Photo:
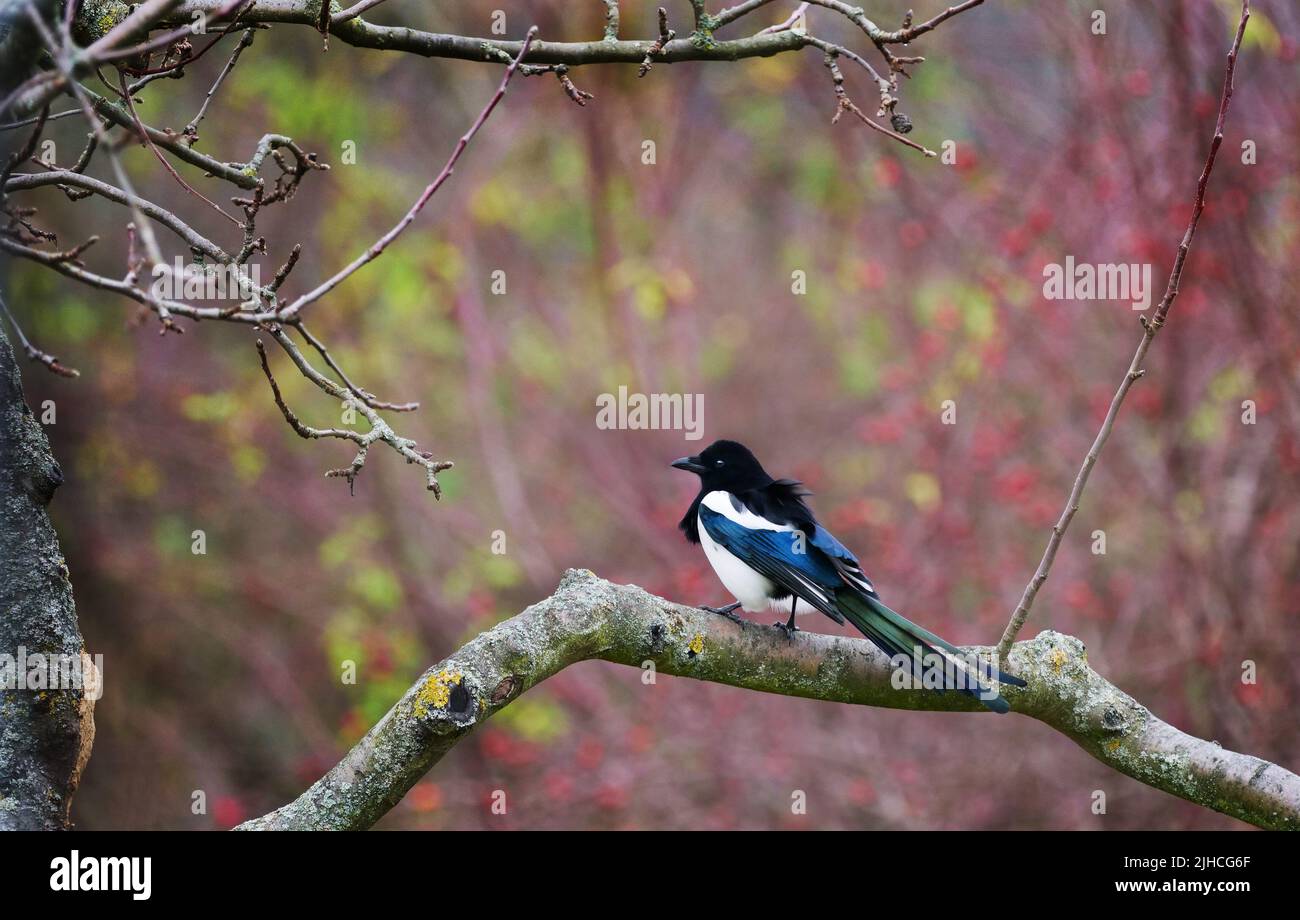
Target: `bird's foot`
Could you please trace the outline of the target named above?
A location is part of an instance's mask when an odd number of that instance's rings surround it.
[[[720,615],[738,624],[743,625],[745,621],[733,612],[742,605],[738,602],[718,608],[705,605],[700,605],[699,609],[715,614]]]
[[[794,634],[801,631],[800,628],[792,623],[779,621],[773,624],[776,627],[782,630],[785,634],[787,639],[793,640]]]

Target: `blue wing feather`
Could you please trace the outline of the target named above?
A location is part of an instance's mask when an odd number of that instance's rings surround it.
[[[818,526],[810,542],[829,556],[842,558],[857,564],[857,558],[824,527]]]
[[[779,531],[746,527],[705,506],[699,508],[699,521],[711,538],[737,558],[790,594],[794,595],[838,622],[843,622],[843,617],[836,608],[835,593],[845,584],[835,565],[825,552],[801,531]]]

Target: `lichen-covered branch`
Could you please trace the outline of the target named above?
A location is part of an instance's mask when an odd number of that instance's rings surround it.
[[[365,829],[376,823],[455,744],[522,693],[574,663],[597,659],[671,674],[788,696],[900,709],[987,712],[977,702],[961,694],[894,688],[890,661],[867,641],[800,632],[791,640],[778,628],[739,622],[661,599],[638,587],[612,584],[587,571],[570,569],[553,595],[484,633],[430,669],[334,768],[294,801],[269,814],[241,825],[241,829]],[[1189,735],[1168,724],[1091,669],[1081,641],[1049,630],[1012,648],[1009,668],[1027,680],[1028,688],[1002,687],[1013,712],[1029,716],[1066,735],[1103,763],[1146,784],[1261,827],[1300,830],[1300,777],[1274,764]]]

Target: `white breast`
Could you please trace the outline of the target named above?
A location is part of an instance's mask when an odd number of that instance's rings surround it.
[[[770,609],[782,609],[788,613],[791,600],[773,601],[768,595],[777,588],[770,580],[755,571],[711,538],[703,524],[699,522],[698,529],[701,544],[711,565],[726,589],[737,599],[747,612],[760,612]],[[747,528],[790,532],[795,529],[792,525],[778,525],[755,514],[742,506],[739,511],[732,503],[729,493],[715,490],[705,496],[700,504]]]

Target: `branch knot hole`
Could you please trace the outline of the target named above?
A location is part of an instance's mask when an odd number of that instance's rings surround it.
[[[443,668],[437,671],[429,673],[419,686],[412,703],[412,710],[415,716],[427,724],[448,723],[455,727],[462,727],[474,723],[478,710],[474,704],[476,693],[467,676],[463,672],[449,668]]]
[[[661,652],[664,648],[666,635],[666,628],[664,624],[660,622],[655,622],[651,624],[649,633],[650,647],[653,653]]]

